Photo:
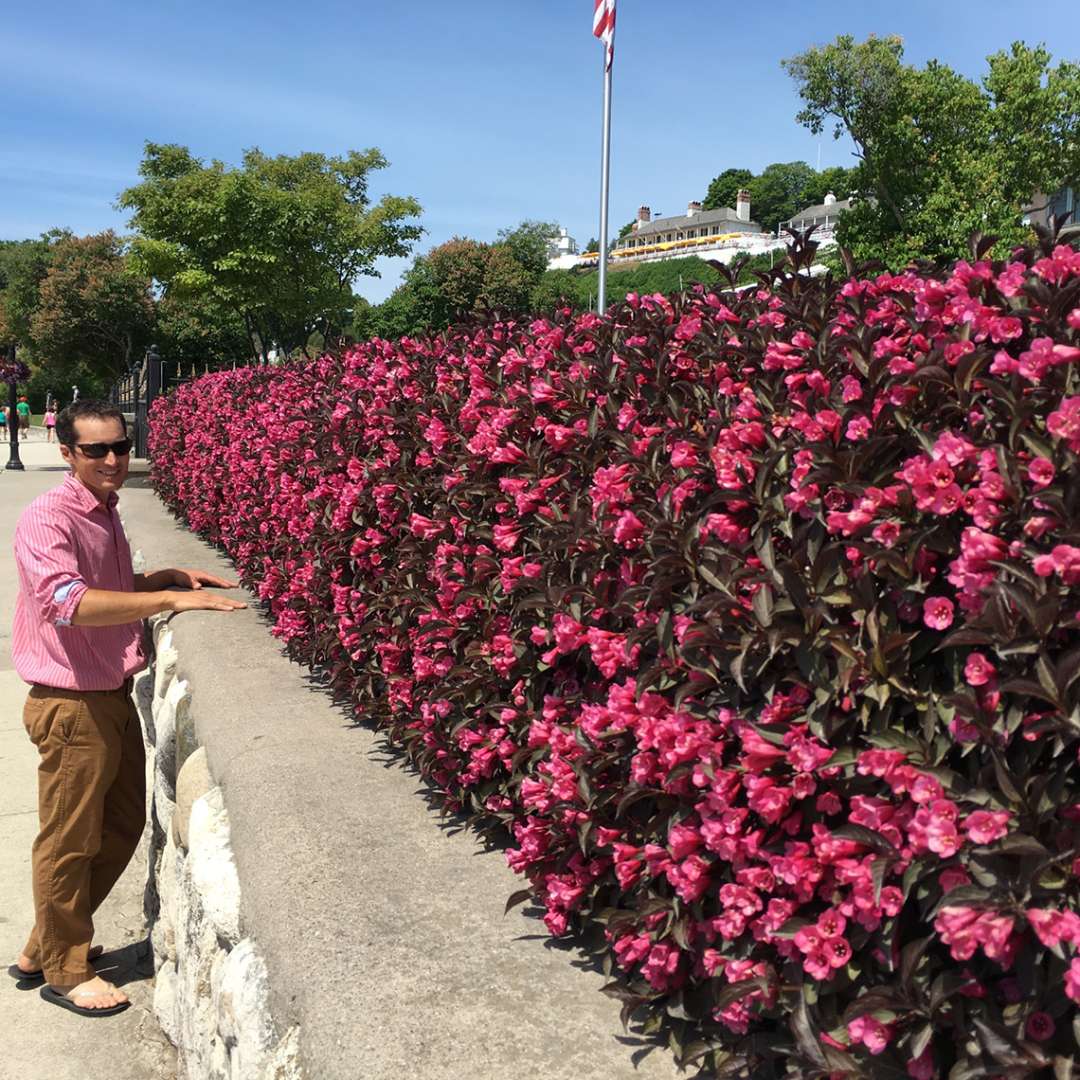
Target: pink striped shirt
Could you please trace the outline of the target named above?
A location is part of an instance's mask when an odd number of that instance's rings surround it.
[[[130,549],[116,510],[117,495],[111,494],[107,506],[70,473],[61,485],[36,498],[21,515],[16,528],[14,547],[20,581],[12,637],[12,652],[15,668],[25,682],[72,690],[114,690],[146,665],[141,621],[106,627],[72,626],[72,618],[87,588],[133,592],[134,580]]]

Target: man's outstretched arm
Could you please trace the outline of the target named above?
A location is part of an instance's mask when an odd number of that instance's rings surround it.
[[[82,595],[71,621],[73,625],[104,627],[135,622],[163,611],[177,612],[191,610],[235,611],[245,608],[245,603],[214,593],[193,590],[189,592],[169,591],[149,591],[127,592],[87,588]]]

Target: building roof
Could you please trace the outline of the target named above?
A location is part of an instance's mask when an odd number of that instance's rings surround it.
[[[754,231],[760,231],[760,226],[755,222],[740,221],[735,210],[726,207],[712,210],[704,210],[691,215],[686,215],[658,218],[651,221],[639,223],[637,230],[626,237],[648,235],[654,232],[662,232],[670,230],[677,230],[704,225],[724,223],[734,223],[753,226]]]
[[[828,216],[832,216],[850,209],[853,200],[849,199],[837,200],[830,204],[819,204],[808,207],[796,214],[790,221],[795,222]]]

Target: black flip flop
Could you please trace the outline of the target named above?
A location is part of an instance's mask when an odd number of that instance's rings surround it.
[[[124,1011],[131,1005],[130,1001],[120,1003],[114,1006],[103,1008],[91,1008],[80,1006],[69,996],[56,990],[50,986],[46,985],[41,988],[40,995],[44,1000],[81,1016],[91,1017],[110,1016]],[[86,996],[93,996],[93,992],[84,992]]]
[[[36,985],[44,980],[44,975],[43,971],[39,969],[32,972],[26,972],[19,968],[17,964],[13,964],[8,967],[7,971],[10,976],[20,982],[30,983]]]
[[[29,973],[18,967],[17,963],[9,966],[7,970],[10,976],[20,982],[27,982],[36,984],[44,981],[44,973],[41,968]],[[103,955],[103,946],[92,946],[88,960],[92,963]]]

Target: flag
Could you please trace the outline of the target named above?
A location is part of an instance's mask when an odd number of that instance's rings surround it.
[[[594,0],[593,34],[606,45],[606,69],[610,70],[613,58],[616,11],[616,0]]]

